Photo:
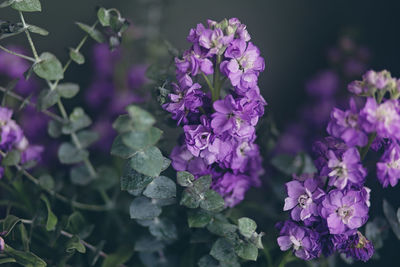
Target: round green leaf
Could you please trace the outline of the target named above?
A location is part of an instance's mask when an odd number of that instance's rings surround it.
[[[233,247],[230,242],[223,238],[219,238],[213,245],[210,252],[210,255],[216,259],[223,262],[229,262],[236,261],[237,258]]]
[[[24,12],[32,12],[41,11],[41,4],[39,0],[17,0],[13,2],[12,7],[14,9]]]
[[[94,28],[90,26],[83,23],[77,22],[75,23],[84,31],[93,39],[99,43],[103,43],[105,40],[104,36],[101,32]]]
[[[111,150],[111,155],[117,156],[122,158],[127,159],[131,157],[137,153],[135,150],[129,147],[123,143],[121,135],[119,135],[114,139]]]
[[[64,75],[63,70],[63,68],[59,60],[52,54],[48,52],[45,52],[40,55],[40,61],[34,64],[33,67],[33,71],[40,77],[44,79],[51,80],[56,80],[63,79]]]
[[[235,248],[235,250],[238,256],[246,260],[256,261],[258,256],[258,249],[254,244],[250,243],[240,242]]]
[[[128,113],[131,118],[135,128],[139,130],[145,130],[151,127],[155,122],[155,118],[148,112],[139,107],[134,105],[131,105],[127,107],[127,109]]]
[[[28,29],[30,32],[38,34],[43,36],[47,36],[49,33],[48,31],[44,29],[34,25],[28,25]]]
[[[238,227],[241,234],[246,237],[249,238],[252,236],[255,231],[257,227],[257,226],[254,220],[251,219],[246,217],[245,217],[238,219]]]
[[[104,8],[100,7],[97,13],[97,16],[102,26],[110,26],[110,15],[109,11]]]
[[[138,197],[133,200],[130,206],[130,217],[133,219],[145,220],[149,220],[153,219],[161,214],[161,208],[157,205],[153,204],[151,200],[145,197]]]
[[[45,110],[56,104],[59,99],[59,95],[57,91],[53,90],[45,89],[41,91],[38,97],[37,104],[37,108],[41,111]]]
[[[140,192],[155,178],[145,175],[141,174],[136,171],[127,163],[124,168],[123,174],[121,177],[121,190],[140,190]]]
[[[74,83],[62,83],[57,85],[56,89],[60,96],[66,98],[71,98],[75,96],[79,91],[79,85]]]
[[[188,187],[193,185],[194,177],[191,173],[184,171],[182,171],[177,173],[177,181],[179,185],[186,187]]]
[[[218,211],[223,209],[225,204],[224,199],[216,192],[212,190],[208,190],[204,195],[204,199],[200,202],[200,207],[205,210],[210,211]]]
[[[135,150],[139,150],[156,144],[159,140],[160,139],[163,132],[159,129],[154,127],[152,127],[145,131],[133,131],[127,132],[122,134],[122,139],[124,143],[125,144]]]
[[[75,146],[69,143],[62,143],[62,144],[59,148],[58,153],[58,157],[61,163],[66,164],[72,164],[81,162],[86,158],[88,157],[88,152],[85,150],[81,150],[77,149]]]
[[[176,185],[170,178],[163,176],[161,176],[156,178],[151,182],[149,184],[146,188],[143,193],[146,196],[150,198],[157,199],[166,199],[176,197]]]
[[[129,160],[131,167],[140,173],[150,176],[154,177],[159,176],[163,166],[164,161],[164,157],[162,155],[160,151],[157,147],[149,147],[141,151],[136,152]]]
[[[203,210],[198,210],[194,211],[188,211],[188,223],[189,227],[194,228],[202,228],[206,226],[212,220],[212,216],[210,213],[206,212]]]
[[[72,48],[70,48],[69,57],[70,55],[71,60],[72,60],[76,63],[80,65],[85,63],[85,59],[83,55],[78,51]]]

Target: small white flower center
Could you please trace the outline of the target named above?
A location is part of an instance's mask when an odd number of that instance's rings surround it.
[[[341,207],[336,211],[339,217],[342,219],[343,223],[348,224],[349,220],[352,216],[354,211],[352,207],[349,207],[345,205]]]
[[[290,239],[291,243],[292,241],[293,247],[296,251],[297,250],[301,247],[301,241],[297,239],[293,236],[291,234]]]

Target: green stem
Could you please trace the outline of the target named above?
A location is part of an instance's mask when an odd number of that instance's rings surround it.
[[[31,37],[29,31],[25,30],[25,32],[27,36],[28,41],[31,47],[34,57],[36,61],[40,61],[40,59]],[[26,29],[27,27],[23,14],[20,10],[19,13],[20,17],[24,28]]]
[[[376,131],[375,133],[371,134],[369,137],[367,145],[365,147],[361,148],[360,155],[361,161],[363,161],[367,154],[371,146],[377,135]]]
[[[0,44],[0,49],[1,49],[8,53],[24,59],[34,62],[35,62],[37,61],[33,58],[19,53],[12,51],[1,45]]]
[[[271,256],[268,248],[264,243],[264,247],[263,251],[265,258],[267,262],[267,266],[269,267],[273,267],[272,257]]]
[[[277,266],[280,267],[284,267],[286,264],[291,262],[297,260],[297,258],[293,256],[291,251],[287,251],[289,252],[286,252],[281,261],[279,265]]]
[[[210,81],[206,75],[202,72],[201,73],[207,84],[211,92],[213,92],[214,89]]]
[[[214,89],[212,92],[212,102],[214,102],[219,99],[220,95],[221,84],[220,77],[220,71],[221,55],[217,55],[216,62],[214,69],[213,87]]]

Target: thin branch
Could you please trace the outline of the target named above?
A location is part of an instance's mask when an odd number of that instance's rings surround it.
[[[0,91],[1,91],[6,94],[17,100],[21,102],[26,102],[29,106],[34,107],[36,107],[36,104],[35,104],[29,100],[28,100],[17,94],[8,90],[5,88],[0,86]],[[47,110],[46,110],[41,111],[41,112],[55,120],[56,120],[61,123],[66,123],[67,121],[58,115],[52,112]]]
[[[62,202],[71,204],[73,207],[84,210],[99,211],[103,211],[110,210],[113,206],[109,204],[107,205],[99,205],[87,204],[75,201],[56,192],[55,191],[45,187],[40,184],[39,180],[32,175],[28,172],[22,167],[16,163],[15,167],[25,176],[32,182],[36,185],[50,194]],[[7,156],[5,155],[7,154],[0,150],[0,155],[3,157]]]
[[[34,62],[36,62],[36,60],[34,58],[18,53],[14,51],[12,51],[1,45],[0,44],[0,49],[1,49],[8,53],[24,59]]]
[[[32,40],[31,36],[30,35],[29,31],[25,30],[25,32],[27,36],[28,41],[30,45],[34,56],[36,60],[37,61],[41,60],[40,59],[37,52]],[[20,10],[19,13],[23,26],[26,30],[27,26],[27,23],[26,25],[25,20],[22,12]]]

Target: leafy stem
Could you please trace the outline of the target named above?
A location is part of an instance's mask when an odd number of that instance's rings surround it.
[[[27,36],[28,41],[30,45],[36,61],[40,61],[40,59],[38,55],[37,51],[35,47],[29,32],[28,30],[25,30],[25,32]],[[28,28],[27,27],[23,14],[20,10],[19,13],[24,29]]]
[[[99,211],[103,211],[111,209],[111,205],[97,205],[87,204],[75,201],[56,192],[55,191],[45,187],[40,184],[39,179],[36,178],[22,167],[20,165],[16,164],[17,165],[14,165],[17,169],[19,171],[32,182],[36,185],[50,194],[59,200],[65,203],[70,203],[73,207],[84,210]],[[2,151],[0,149],[0,155],[5,158],[6,154]]]
[[[12,51],[1,45],[0,44],[0,49],[1,49],[8,53],[19,57],[30,61],[32,62],[36,62],[35,58],[30,57],[16,52]]]
[[[281,261],[278,266],[279,267],[284,267],[286,264],[294,261],[298,259],[297,258],[293,256],[291,251],[287,251],[283,257]]]

